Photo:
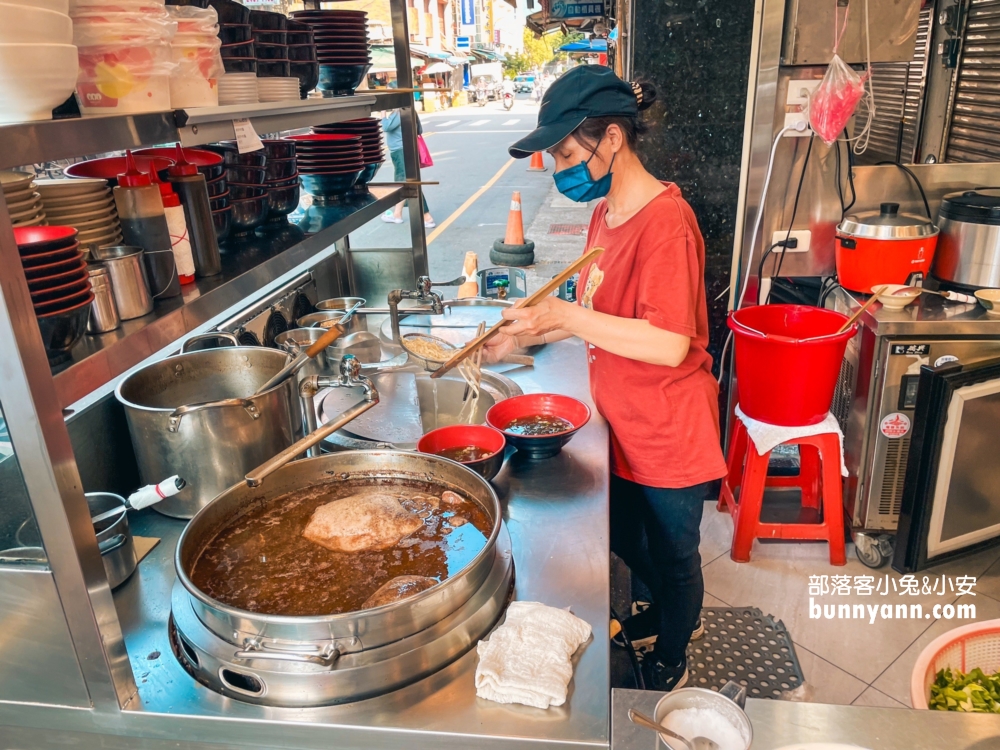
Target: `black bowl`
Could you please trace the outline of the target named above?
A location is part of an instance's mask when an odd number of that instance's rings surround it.
[[[208,0],[171,0],[166,4],[178,6],[191,6],[204,9],[210,6]]]
[[[265,166],[267,182],[286,180],[297,174],[297,166],[296,159],[293,157],[285,159],[278,159],[268,158]]]
[[[255,42],[255,46],[256,56],[259,62],[266,60],[268,61],[275,60],[279,61],[288,60],[289,51],[287,45],[281,44],[263,44]]]
[[[252,31],[252,27],[248,24],[224,24],[220,26],[219,37],[224,45],[228,45],[249,42],[253,40]]]
[[[266,167],[235,165],[227,165],[227,182],[245,185],[262,185],[266,179]]]
[[[226,73],[257,73],[257,60],[254,58],[223,58],[223,64]]]
[[[305,191],[313,196],[328,197],[339,196],[348,193],[361,175],[361,171],[336,174],[300,174],[299,178]]]
[[[253,42],[242,42],[238,43],[221,45],[220,52],[223,59],[250,59],[256,57],[255,46]]]
[[[316,88],[319,81],[319,66],[318,62],[290,62],[289,67],[291,76],[296,76],[299,80],[301,93],[303,98],[311,91]]]
[[[367,190],[368,183],[372,180],[379,169],[382,162],[377,162],[375,163],[367,164],[363,170],[354,187],[363,187]]]
[[[296,154],[295,142],[282,139],[271,139],[262,141],[267,160],[276,159],[276,160],[294,158]]]
[[[221,209],[212,211],[213,223],[218,241],[222,241],[228,237],[231,227],[232,209],[227,206]]]
[[[209,198],[214,198],[224,194],[228,189],[226,177],[224,176],[215,179],[209,180],[206,182]]]
[[[258,60],[257,65],[257,74],[259,78],[274,77],[290,77],[290,64],[288,60]]]
[[[263,31],[253,30],[253,40],[255,44],[272,44],[287,45],[287,34],[283,31]]]
[[[274,12],[252,10],[250,13],[250,22],[255,30],[259,30],[282,31],[286,29],[286,16],[280,13]]]
[[[216,9],[220,24],[250,24],[250,9],[232,0],[209,0],[209,4]]]
[[[230,193],[230,202],[237,200],[242,200],[259,197],[267,194],[268,188],[263,185],[250,185],[234,183],[229,183]]]
[[[486,424],[503,432],[508,444],[532,459],[542,459],[551,457],[559,453],[564,445],[589,421],[591,414],[589,407],[579,400],[560,394],[533,393],[519,396],[498,402],[486,413]],[[527,435],[511,432],[507,428],[514,419],[536,415],[547,415],[561,418],[570,423],[571,428],[562,432],[546,435]]]
[[[247,234],[257,227],[264,223],[267,217],[269,208],[268,197],[266,193],[258,197],[231,201],[230,206],[232,210],[231,231],[233,235]]]
[[[43,316],[38,316],[37,321],[46,352],[50,359],[59,359],[77,343],[84,335],[90,315],[92,296],[75,307],[53,315]]]
[[[311,62],[317,60],[316,48],[314,44],[303,44],[287,45],[287,53],[289,61],[306,62]]]
[[[215,211],[222,210],[228,207],[229,203],[230,193],[228,189],[225,192],[214,198],[210,198],[209,202],[211,211]]]
[[[345,65],[320,65],[318,88],[325,92],[352,92],[360,85],[371,66],[370,62],[369,64]]]
[[[224,141],[218,143],[205,145],[203,148],[214,151],[223,155],[225,163],[227,167],[235,165],[263,168],[266,160],[266,150],[260,150],[244,153],[242,154],[238,152],[236,141]]]
[[[309,25],[300,21],[293,20],[292,18],[286,18],[286,28],[288,32],[305,33],[312,33],[311,28]]]
[[[269,219],[283,218],[295,210],[299,203],[300,199],[300,187],[297,180],[294,183],[280,187],[269,187],[268,194]]]
[[[289,30],[286,34],[286,44],[291,45],[315,45],[315,40],[311,30],[296,32]]]

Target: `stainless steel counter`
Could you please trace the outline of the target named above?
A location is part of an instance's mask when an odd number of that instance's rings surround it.
[[[1000,746],[1000,716],[962,714],[941,712],[750,699],[745,707],[753,727],[752,750],[775,750],[800,743],[841,743],[876,750],[917,750],[945,748],[949,750],[994,750]],[[612,750],[665,750],[652,732],[635,726],[628,720],[627,711],[632,707],[652,717],[656,703],[665,694],[657,692],[615,689],[612,693]]]
[[[531,463],[515,453],[495,481],[513,544],[517,598],[568,608],[591,624],[595,635],[577,654],[575,674],[566,705],[546,710],[497,704],[476,698],[473,678],[477,661],[474,649],[445,670],[399,691],[355,704],[301,710],[268,708],[229,700],[195,682],[181,667],[171,652],[167,634],[171,588],[174,581],[173,552],[184,523],[147,510],[133,516],[133,533],[162,538],[131,579],[115,593],[115,601],[139,692],[125,712],[112,715],[50,707],[0,706],[0,747],[43,746],[42,734],[62,743],[80,731],[119,736],[80,746],[160,748],[167,739],[171,748],[227,747],[256,748],[511,748],[530,744],[541,748],[608,747],[609,738],[609,641],[608,454],[606,425],[596,412],[591,422],[553,459]],[[569,341],[551,345],[536,353],[536,367],[506,370],[526,392],[555,391],[590,401],[582,343]],[[27,723],[37,729],[25,730],[2,725]],[[16,711],[17,721],[4,721],[7,710]]]
[[[935,295],[924,294],[916,301],[900,310],[887,309],[877,302],[863,314],[865,324],[878,335],[916,335],[925,337],[938,335],[977,336],[1000,335],[1000,316],[988,315],[981,305],[949,302]],[[839,287],[831,295],[826,306],[851,315],[869,296],[852,293]]]

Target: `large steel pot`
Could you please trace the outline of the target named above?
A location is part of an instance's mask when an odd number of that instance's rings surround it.
[[[273,705],[314,705],[351,700],[393,689],[442,667],[465,652],[495,624],[509,598],[513,572],[509,545],[496,492],[482,477],[456,462],[434,456],[396,451],[356,451],[335,453],[292,462],[272,473],[263,485],[252,489],[245,483],[232,486],[196,515],[183,531],[176,547],[175,564],[178,583],[172,603],[175,622],[191,670],[221,691],[245,700]],[[237,609],[211,598],[193,584],[189,576],[201,551],[222,531],[248,511],[283,501],[291,494],[325,484],[362,479],[380,483],[394,478],[432,483],[455,490],[479,504],[493,524],[484,548],[469,564],[448,579],[413,597],[374,609],[332,615],[303,617],[267,615]],[[223,670],[248,678],[237,685],[233,680],[218,682]],[[248,685],[264,686],[239,692]]]
[[[245,474],[293,444],[303,431],[295,378],[290,378],[259,395],[253,393],[289,363],[288,353],[270,348],[237,346],[237,340],[229,334],[213,333],[212,338],[228,337],[234,346],[183,353],[143,368],[120,382],[115,394],[125,409],[142,481],[153,485],[176,473],[188,482],[182,492],[155,505],[156,510],[170,516],[190,519],[222,491],[243,479]]]

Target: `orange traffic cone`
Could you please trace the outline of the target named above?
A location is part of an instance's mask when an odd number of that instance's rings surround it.
[[[521,199],[519,191],[513,191],[512,198],[508,219],[504,241],[508,245],[521,245],[525,244],[521,206]]]
[[[533,152],[531,157],[529,166],[527,171],[534,171],[543,172],[547,171],[544,162],[542,152]]]

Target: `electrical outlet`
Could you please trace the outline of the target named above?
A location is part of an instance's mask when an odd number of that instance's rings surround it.
[[[809,97],[813,94],[820,84],[821,80],[812,79],[814,80],[793,80],[789,81],[787,93],[786,104],[790,106],[800,106],[804,107],[808,105]]]
[[[798,111],[796,112],[789,112],[785,114],[785,119],[784,126],[791,129],[785,132],[784,137],[808,137],[814,134],[809,124],[807,111]]]
[[[772,254],[778,254],[783,252],[798,253],[809,252],[811,241],[811,230],[792,230],[789,237],[797,239],[798,243],[795,248],[776,247],[772,250]],[[778,230],[773,233],[771,244],[786,240],[787,230]]]

